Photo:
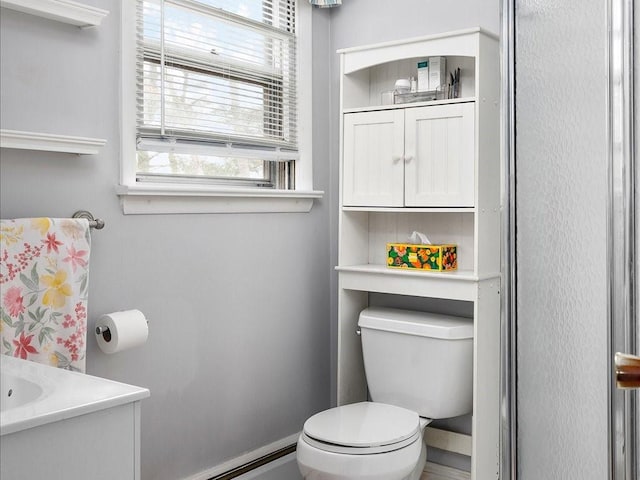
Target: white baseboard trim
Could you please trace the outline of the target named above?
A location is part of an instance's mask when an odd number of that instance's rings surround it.
[[[249,452],[206,470],[185,478],[182,480],[207,480],[218,475],[228,472],[241,466],[256,460],[264,456],[291,445],[297,443],[299,432]]]

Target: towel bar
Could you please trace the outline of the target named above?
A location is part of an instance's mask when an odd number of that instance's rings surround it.
[[[84,218],[88,220],[90,228],[94,228],[98,230],[104,229],[105,223],[102,219],[96,218],[89,212],[85,210],[80,210],[75,212],[72,216],[72,218]]]

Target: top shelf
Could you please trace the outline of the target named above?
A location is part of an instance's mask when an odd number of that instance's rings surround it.
[[[100,25],[103,18],[108,15],[109,11],[68,0],[0,0],[0,7],[6,8],[41,17],[76,26],[86,28]]]

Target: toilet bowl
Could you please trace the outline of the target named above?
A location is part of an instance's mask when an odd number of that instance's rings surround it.
[[[426,461],[426,449],[422,440],[423,429],[429,421],[421,418],[415,412],[396,406],[373,402],[363,402],[334,408],[319,413],[308,419],[298,440],[297,451],[298,464],[303,477],[310,480],[419,480]]]
[[[300,472],[305,480],[419,480],[426,462],[426,449],[422,436],[424,429],[431,419],[452,417],[469,413],[472,409],[473,320],[458,317],[380,307],[369,307],[361,312],[358,324],[361,330],[363,357],[368,388],[372,401],[339,406],[313,415],[305,423],[297,445],[297,459]]]

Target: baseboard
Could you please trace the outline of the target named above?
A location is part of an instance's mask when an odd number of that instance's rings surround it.
[[[283,449],[293,444],[296,444],[300,433],[296,433],[267,445],[261,447],[206,470],[185,478],[182,480],[208,480],[224,474],[238,468],[255,461],[269,454]]]

